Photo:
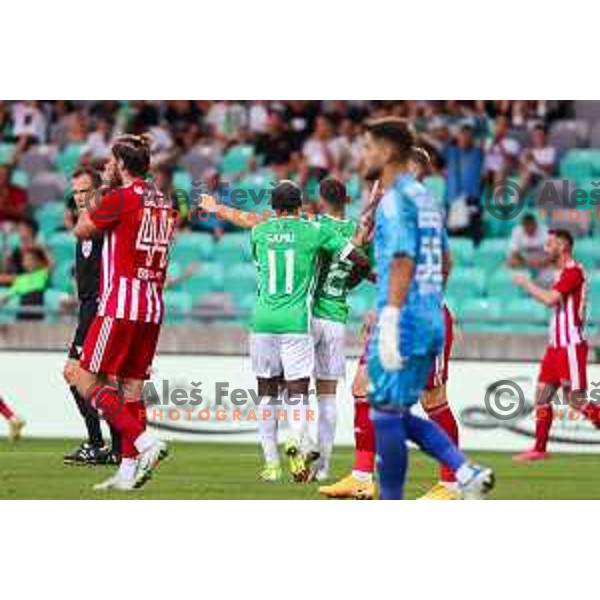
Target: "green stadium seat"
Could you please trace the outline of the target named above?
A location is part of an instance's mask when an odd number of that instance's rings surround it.
[[[57,321],[60,315],[61,309],[61,300],[65,297],[65,293],[62,289],[50,288],[44,292],[44,305],[45,313],[44,318],[45,322],[53,323]]]
[[[469,298],[459,304],[459,311],[456,313],[460,328],[466,331],[485,332],[493,332],[506,330],[506,325],[502,319],[502,307],[501,300],[496,298]],[[448,305],[452,305],[451,300]]]
[[[475,249],[472,240],[467,238],[458,237],[456,238],[450,238],[449,243],[450,251],[455,267],[472,267],[475,263]]]
[[[484,231],[486,239],[495,238],[509,238],[513,230],[519,223],[519,217],[506,220],[502,220],[489,215],[486,210],[484,217]]]
[[[490,273],[486,282],[486,295],[491,298],[498,298],[504,301],[526,296],[522,289],[513,283],[513,277],[517,270],[511,270],[506,267],[495,272]]]
[[[50,283],[51,281],[51,287],[64,293],[69,293],[71,294],[75,292],[75,286],[73,274],[74,272],[74,262],[67,260],[65,261],[57,261],[51,274]]]
[[[223,176],[229,175],[245,171],[249,168],[251,162],[254,156],[254,150],[253,146],[247,145],[238,145],[230,148],[225,154],[220,165],[220,169]]]
[[[361,182],[360,178],[357,174],[353,174],[348,180],[346,184],[347,195],[354,201],[359,201],[361,197]]]
[[[546,333],[548,329],[549,310],[531,298],[519,298],[503,303],[503,316],[506,321],[515,332],[530,333]]]
[[[173,190],[184,190],[189,199],[191,192],[193,183],[192,180],[192,176],[186,171],[176,171],[173,176]]]
[[[589,321],[595,323],[595,327],[600,327],[600,301],[598,301],[600,298],[600,283],[595,284],[595,290],[589,290],[590,296],[591,296],[588,300],[587,305],[588,315]]]
[[[254,293],[256,289],[257,279],[256,267],[252,264],[246,263],[237,263],[239,264],[228,265],[225,272],[224,283],[224,287],[225,291],[237,297],[244,294],[250,293]]]
[[[448,281],[448,294],[453,297],[460,300],[468,298],[482,296],[485,288],[485,272],[481,269],[477,267],[467,267],[463,268],[454,268]]]
[[[600,241],[594,238],[583,238],[576,241],[574,250],[576,259],[584,264],[587,269],[593,269],[600,268]]]
[[[351,291],[348,297],[349,313],[349,320],[359,323],[363,321],[366,313],[371,310],[375,309],[376,303],[376,286],[365,282],[358,286],[355,290]]]
[[[72,232],[66,231],[55,233],[48,239],[47,244],[54,259],[57,264],[69,262],[69,263],[73,263],[75,259],[75,239]]]
[[[506,239],[485,239],[478,248],[475,257],[475,264],[487,272],[491,272],[501,267],[506,260],[508,252],[508,243]]]
[[[0,143],[0,164],[7,164],[11,162],[15,149],[15,144],[11,143]]]
[[[247,319],[252,313],[255,304],[256,298],[256,293],[245,293],[238,296],[232,295],[234,305],[237,313],[239,317],[243,319]]]
[[[54,233],[63,227],[65,207],[63,203],[59,202],[47,202],[38,209],[35,214],[37,222],[39,223],[41,232],[46,240]]]
[[[194,304],[197,304],[203,295],[210,292],[220,292],[224,290],[224,273],[223,266],[217,263],[203,263],[197,272],[193,274],[190,278],[185,280],[182,286],[183,291],[189,292],[192,295]]]
[[[600,306],[600,270],[590,272],[588,280],[588,294],[587,303],[588,307]]]
[[[588,152],[590,166],[591,168],[591,174],[594,178],[600,176],[600,151],[596,149],[590,149]]]
[[[560,173],[561,177],[578,181],[589,177],[593,175],[590,151],[588,150],[577,150],[568,151],[560,162]]]
[[[19,305],[19,298],[13,297],[6,302],[0,305],[0,324],[7,324],[15,322],[16,315]],[[0,287],[0,295],[4,293],[8,290],[8,287]]]
[[[234,264],[241,261],[247,262],[252,260],[250,244],[250,231],[241,232],[227,233],[215,244],[215,260],[227,264]]]
[[[169,290],[166,290],[164,295],[165,309],[165,316],[166,322],[173,323],[179,323],[188,320],[193,308],[193,297],[189,292]]]
[[[84,144],[76,143],[70,143],[59,154],[56,161],[56,166],[60,172],[68,176],[70,176],[79,162],[84,148]]]
[[[188,232],[177,235],[171,252],[171,258],[176,261],[181,263],[183,269],[192,262],[205,261],[209,261],[213,260],[214,254],[214,244],[212,236],[207,233],[201,233],[197,232],[187,233]]]
[[[446,196],[446,179],[440,175],[432,175],[434,176],[429,176],[424,179],[424,182],[430,190],[436,199],[441,205]]]
[[[273,177],[264,172],[253,174],[248,176],[235,183],[229,184],[229,204],[235,208],[245,211],[253,211],[259,213],[270,208],[271,184]]]
[[[28,173],[20,169],[15,169],[11,175],[11,183],[14,185],[25,189],[29,187],[30,179]]]

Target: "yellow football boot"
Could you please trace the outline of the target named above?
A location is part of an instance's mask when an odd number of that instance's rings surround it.
[[[459,492],[452,489],[441,483],[438,483],[428,490],[425,494],[418,498],[418,500],[461,500],[462,498]]]
[[[376,497],[376,488],[375,484],[372,480],[368,481],[361,481],[350,474],[333,484],[319,487],[319,493],[330,498],[349,498],[356,499],[371,500]]]

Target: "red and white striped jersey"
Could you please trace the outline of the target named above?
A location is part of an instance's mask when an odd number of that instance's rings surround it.
[[[581,264],[571,259],[561,271],[557,273],[553,289],[561,293],[561,301],[556,307],[550,321],[550,345],[554,347],[565,347],[579,343],[586,339],[584,334],[586,303],[586,274]]]
[[[139,322],[162,324],[164,313],[163,290],[166,279],[170,248],[177,228],[178,213],[171,206],[164,203],[164,197],[152,186],[137,178],[130,185],[114,189],[101,197],[96,207],[90,211],[90,216],[97,228],[105,232],[102,256],[98,315]]]

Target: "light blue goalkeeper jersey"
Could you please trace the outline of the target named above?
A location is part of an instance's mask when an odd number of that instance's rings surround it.
[[[400,352],[402,356],[420,356],[439,353],[443,345],[444,329],[442,314],[442,254],[446,251],[448,242],[443,220],[443,215],[435,198],[426,186],[418,182],[412,174],[404,173],[398,177],[382,198],[376,211],[374,240],[376,267],[378,279],[377,308],[378,312],[387,304],[390,264],[394,256],[403,255],[415,260],[415,269],[409,292],[400,314]]]

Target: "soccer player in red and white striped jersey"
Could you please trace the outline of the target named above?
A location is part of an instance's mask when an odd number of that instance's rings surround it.
[[[111,184],[109,192],[90,201],[88,209],[81,212],[74,232],[81,239],[104,233],[98,313],[88,332],[83,346],[77,380],[78,389],[122,436],[122,460],[117,474],[96,489],[132,489],[145,483],[158,463],[166,456],[166,445],[146,432],[144,406],[141,399],[144,382],[148,377],[155,353],[164,312],[163,293],[168,264],[169,252],[177,226],[177,213],[159,191],[142,179],[150,165],[149,141],[143,136],[124,135],[115,140],[104,174]],[[115,382],[121,387],[121,395],[115,387]]]
[[[523,274],[516,274],[513,281],[538,301],[555,310],[550,317],[550,330],[549,343],[541,364],[536,395],[536,421],[535,444],[532,449],[515,456],[516,461],[532,461],[545,459],[548,440],[553,420],[552,400],[557,391],[562,388],[564,398],[568,398],[572,407],[580,411],[593,422],[596,427],[600,427],[599,407],[584,401],[587,390],[587,367],[588,345],[584,334],[586,299],[586,274],[582,265],[573,259],[574,239],[568,230],[557,229],[550,231],[544,249],[555,262],[558,269],[553,287],[549,291],[539,287]]]

